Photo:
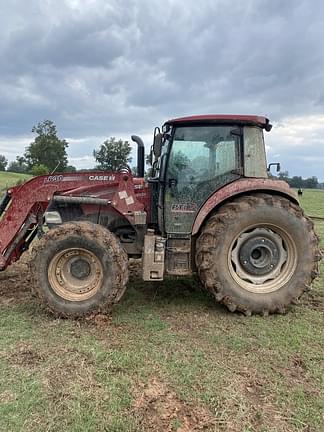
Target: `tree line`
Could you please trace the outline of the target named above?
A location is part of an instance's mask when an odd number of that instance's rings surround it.
[[[15,160],[9,163],[6,157],[0,154],[0,171],[4,171],[20,173],[28,173],[36,176],[56,172],[71,172],[76,171],[76,168],[68,163],[67,149],[69,145],[67,141],[58,137],[57,127],[53,121],[49,120],[44,120],[32,128],[32,131],[35,135],[34,141],[27,146],[23,155],[18,155]],[[113,136],[104,141],[98,149],[93,149],[93,156],[98,165],[92,167],[88,169],[95,169],[111,171],[115,171],[131,162],[131,146],[128,141],[118,140]]]
[[[286,181],[291,187],[296,188],[313,188],[313,189],[322,187],[322,186],[318,181],[317,177],[315,176],[314,176],[304,179],[300,176],[296,176],[290,177],[288,171],[282,171],[284,172],[279,172],[278,177],[278,179]]]

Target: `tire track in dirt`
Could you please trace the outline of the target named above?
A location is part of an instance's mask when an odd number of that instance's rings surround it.
[[[21,256],[20,260],[15,263],[11,265],[4,271],[0,273],[0,305],[5,305],[14,303],[19,304],[26,302],[27,300],[31,298],[31,277],[29,267],[29,262],[31,258],[30,254],[27,252]]]

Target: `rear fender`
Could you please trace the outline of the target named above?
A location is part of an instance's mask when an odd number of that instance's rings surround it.
[[[198,213],[193,224],[192,235],[196,235],[199,231],[203,223],[210,213],[218,207],[233,198],[244,194],[260,192],[279,195],[283,196],[295,203],[298,204],[297,194],[292,190],[286,182],[282,181],[256,178],[244,178],[246,179],[241,179],[229,184],[218,190],[212,195],[208,199],[201,208]]]

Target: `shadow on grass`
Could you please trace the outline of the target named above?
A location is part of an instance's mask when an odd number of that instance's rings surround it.
[[[157,311],[161,308],[161,312],[166,306],[174,311],[177,310],[186,311],[201,310],[216,311],[217,313],[228,314],[227,308],[222,305],[216,303],[212,296],[203,289],[196,277],[188,277],[184,278],[168,278],[160,282],[144,282],[138,279],[130,280],[125,294],[120,305],[121,309],[144,306],[147,307],[152,307]]]

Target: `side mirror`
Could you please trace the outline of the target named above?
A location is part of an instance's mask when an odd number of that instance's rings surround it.
[[[158,133],[154,136],[153,147],[153,151],[154,155],[156,158],[160,157],[162,149],[162,145],[163,135],[162,133]]]
[[[270,172],[271,165],[272,166],[276,166],[276,172],[279,172],[281,169],[280,163],[270,163],[268,166],[267,171]]]
[[[167,133],[171,130],[171,126],[168,124],[164,124],[162,127],[162,129],[163,133]]]

